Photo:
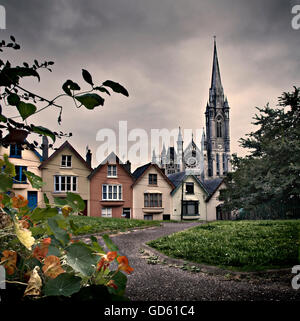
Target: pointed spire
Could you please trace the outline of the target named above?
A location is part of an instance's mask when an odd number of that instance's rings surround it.
[[[211,85],[211,89],[219,89],[223,90],[221,79],[220,71],[218,59],[216,41],[216,36],[214,36],[214,46],[213,63],[212,76]]]
[[[179,125],[179,130],[177,142],[183,142],[183,139],[181,131],[181,127]]]

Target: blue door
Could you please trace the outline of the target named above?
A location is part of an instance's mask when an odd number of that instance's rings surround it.
[[[37,207],[37,200],[38,202],[37,196],[37,192],[35,191],[28,191],[28,207],[31,209],[33,209]]]

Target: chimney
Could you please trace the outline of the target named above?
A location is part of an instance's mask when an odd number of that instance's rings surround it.
[[[47,136],[43,136],[42,141],[42,146],[41,144],[42,150],[42,155],[43,161],[47,160],[48,159],[49,151],[49,142]]]
[[[131,163],[128,159],[125,165],[126,169],[131,173]]]
[[[90,149],[87,149],[86,157],[86,161],[91,168],[92,158],[92,154]]]

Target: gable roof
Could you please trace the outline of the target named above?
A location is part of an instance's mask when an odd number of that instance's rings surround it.
[[[185,172],[181,172],[173,174],[172,174],[167,177],[172,181],[175,186],[174,190],[172,191],[172,195],[174,194],[186,179],[186,178],[190,176],[193,177],[196,182],[207,194],[208,195],[210,194],[205,184],[195,175],[189,174],[187,176]]]
[[[134,178],[132,174],[129,170],[126,163],[125,165],[114,152],[111,152],[98,166],[94,169],[88,177],[88,179],[91,179],[106,163],[115,164],[119,164],[132,179],[134,180]]]
[[[85,167],[91,171],[92,171],[92,169],[91,167],[82,157],[68,141],[65,141],[52,155],[47,158],[49,159],[44,160],[39,167],[41,169],[47,165],[51,160],[66,148],[69,148],[75,155]]]
[[[163,177],[166,181],[171,187],[173,190],[175,186],[174,185],[165,174],[156,164],[148,163],[144,165],[139,167],[134,171],[133,175],[135,179],[135,181],[132,186],[134,186],[144,175],[151,167],[154,167]]]
[[[224,179],[220,178],[214,178],[216,179],[212,179],[204,180],[204,184],[208,190],[209,191],[209,195],[207,199],[205,200],[208,202],[221,185],[224,181]]]

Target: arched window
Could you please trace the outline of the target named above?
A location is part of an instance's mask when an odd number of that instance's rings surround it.
[[[216,125],[216,130],[217,138],[221,138],[222,136],[222,123],[221,119],[218,119]]]
[[[219,177],[220,173],[220,163],[219,154],[216,154],[216,173]]]

